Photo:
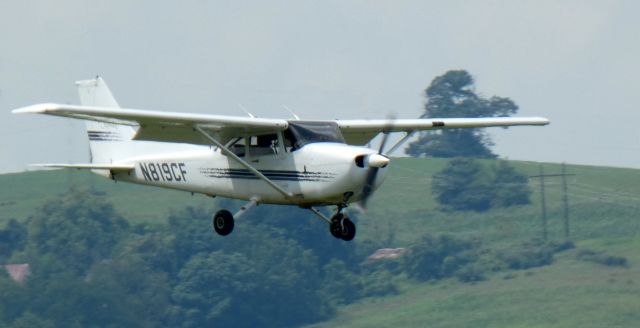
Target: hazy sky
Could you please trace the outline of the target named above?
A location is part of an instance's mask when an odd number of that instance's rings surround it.
[[[0,172],[24,170],[27,163],[88,162],[87,140],[82,122],[36,115],[11,115],[10,109],[41,102],[78,103],[74,81],[101,75],[106,80],[122,107],[234,115],[244,115],[238,104],[260,117],[289,117],[285,105],[304,118],[384,118],[392,114],[399,118],[415,118],[423,112],[423,91],[434,77],[452,69],[465,69],[475,76],[478,93],[512,98],[520,107],[519,116],[546,116],[552,120],[551,126],[492,129],[498,155],[512,159],[620,166],[640,168],[640,115],[637,98],[640,94],[640,1],[344,1],[210,1],[204,0],[170,1],[4,0],[0,4]]]

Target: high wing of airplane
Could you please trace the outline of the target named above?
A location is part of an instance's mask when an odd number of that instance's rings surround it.
[[[309,209],[328,223],[332,235],[339,239],[352,240],[357,229],[344,210],[352,202],[365,203],[370,196],[385,180],[390,159],[385,155],[396,149],[415,132],[424,130],[526,125],[546,125],[550,120],[539,117],[521,117],[369,120],[288,120],[158,111],[120,108],[103,79],[98,78],[76,82],[79,92],[81,105],[47,103],[28,106],[14,110],[16,114],[31,113],[44,114],[86,120],[92,163],[78,164],[37,164],[46,167],[87,169],[114,180],[245,200],[247,204],[243,206],[234,214],[224,209],[217,212],[212,219],[213,228],[219,235],[227,235],[232,232],[235,220],[257,204],[273,204],[294,205]],[[386,152],[384,148],[389,134],[402,131],[406,135]],[[362,146],[381,133],[385,134],[378,150]],[[337,205],[336,213],[328,218],[316,206]]]

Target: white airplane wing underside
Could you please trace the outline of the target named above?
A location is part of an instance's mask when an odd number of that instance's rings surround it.
[[[360,145],[365,144],[381,132],[405,132],[410,133],[416,131],[442,129],[471,128],[494,127],[503,127],[521,125],[545,125],[549,124],[549,120],[541,117],[492,117],[490,118],[467,118],[401,119],[373,120],[340,120],[336,121],[346,139],[347,143]]]
[[[224,143],[233,138],[248,135],[256,135],[272,133],[286,129],[288,125],[287,120],[200,114],[131,109],[68,105],[51,103],[44,103],[16,109],[12,113],[36,113],[109,123],[121,124],[139,127],[133,140],[141,140],[171,142],[179,142],[201,144],[211,144],[204,138],[193,128],[197,126],[216,136],[219,141]]]
[[[187,113],[85,106],[45,103],[30,106],[14,110],[13,113],[37,113],[110,123],[139,126],[134,140],[193,143],[194,144],[211,144],[194,130],[198,126],[217,138],[222,144],[236,137],[266,134],[284,130],[288,127],[288,120]],[[541,117],[493,117],[489,118],[458,118],[362,120],[342,120],[332,121],[337,123],[348,144],[364,145],[381,132],[410,132],[425,130],[467,128],[500,127],[523,125],[544,125],[549,124],[549,120]]]

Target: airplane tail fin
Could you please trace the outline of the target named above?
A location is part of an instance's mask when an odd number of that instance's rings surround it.
[[[92,121],[87,121],[86,124],[88,136],[92,163],[105,164],[114,162],[129,156],[129,147],[126,146],[134,136],[136,131],[130,126]],[[76,82],[78,89],[81,104],[87,106],[118,108],[120,107],[112,94],[105,81],[100,77],[96,77],[95,79],[79,81]]]

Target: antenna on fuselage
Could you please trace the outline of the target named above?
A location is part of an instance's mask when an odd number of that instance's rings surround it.
[[[247,114],[248,114],[249,117],[254,118],[255,118],[255,116],[245,108],[242,104],[239,103],[237,104],[239,108]]]
[[[289,112],[294,118],[296,120],[300,120],[300,117],[292,111],[289,107],[285,106],[282,107]]]

